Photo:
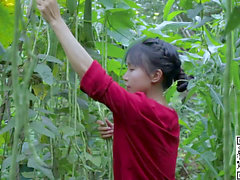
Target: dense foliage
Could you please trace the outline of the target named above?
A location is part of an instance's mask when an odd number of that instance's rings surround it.
[[[240,0],[225,1],[215,0],[158,0],[98,0],[94,1],[88,0],[58,0],[62,15],[74,35],[94,58],[98,60],[107,71],[119,84],[123,86],[122,76],[126,70],[123,59],[127,47],[136,40],[143,37],[158,37],[176,46],[181,55],[182,65],[186,73],[195,77],[189,82],[188,91],[184,93],[177,93],[175,84],[171,86],[165,94],[167,102],[178,111],[181,128],[180,144],[176,172],[176,179],[224,179],[232,179],[235,175],[235,148],[234,141],[235,135],[240,134],[239,126],[240,112],[240,74],[239,70],[240,50],[240,31],[239,24]],[[0,0],[0,9],[0,107],[0,179],[46,179],[112,179],[111,140],[105,141],[98,135],[96,120],[107,118],[112,120],[112,114],[105,106],[88,98],[79,88],[79,81],[77,76],[72,70],[60,45],[52,31],[36,9],[35,1],[29,0]]]

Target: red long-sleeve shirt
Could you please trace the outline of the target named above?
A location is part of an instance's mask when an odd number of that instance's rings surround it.
[[[114,180],[156,180],[175,179],[175,170],[178,146],[179,142],[179,126],[177,113],[174,110],[160,104],[154,100],[149,98],[142,92],[130,93],[120,86],[110,77],[96,60],[95,60],[82,78],[80,88],[84,92],[94,99],[108,106],[113,113],[114,121],[114,137],[113,148]]]

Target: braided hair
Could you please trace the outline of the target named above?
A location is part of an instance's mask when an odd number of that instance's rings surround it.
[[[177,90],[178,92],[182,92],[186,90],[187,89],[188,81],[190,78],[184,72],[182,68],[181,70],[181,62],[179,58],[178,52],[174,46],[166,42],[161,40],[158,38],[150,38],[140,42],[139,42],[134,45],[127,51],[125,60],[127,57],[129,61],[132,65],[133,65],[142,67],[147,73],[149,75],[158,69],[161,69],[163,73],[163,80],[162,85],[164,90],[168,89],[171,85],[172,85],[173,81],[178,81],[177,84]]]

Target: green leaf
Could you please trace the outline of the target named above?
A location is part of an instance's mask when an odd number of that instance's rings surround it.
[[[181,119],[179,119],[179,124],[185,127],[189,130],[191,130],[191,129],[186,122],[185,122]]]
[[[49,179],[54,180],[54,177],[52,172],[50,168],[42,166],[41,164],[32,157],[29,159],[28,158],[28,162],[27,166],[30,167],[34,168],[35,169],[40,170],[43,174],[49,178]]]
[[[3,135],[0,135],[0,146],[1,148],[3,143],[4,144],[5,143],[5,139],[4,139]]]
[[[179,5],[183,8],[187,10],[187,9],[191,9],[193,6],[193,1],[191,0],[180,0],[180,4]]]
[[[187,145],[191,143],[192,143],[192,141],[196,138],[200,136],[204,129],[204,127],[201,121],[198,121],[194,128],[191,132],[191,133],[189,137],[183,141],[183,145]]]
[[[61,127],[60,130],[61,130],[63,134],[63,138],[65,139],[69,136],[75,136],[73,135],[77,134],[73,128],[69,126],[63,126],[65,127]]]
[[[113,2],[115,1],[103,0],[99,0],[98,2],[100,3],[108,9],[109,9],[114,7],[114,3]]]
[[[14,27],[14,6],[10,5],[9,7],[5,2],[0,1],[0,20],[1,18],[0,27],[0,41],[5,48],[9,46],[12,42],[13,41]]]
[[[209,88],[212,99],[214,100],[216,104],[219,104],[222,108],[224,111],[224,107],[222,101],[222,96],[221,98],[220,94],[217,93],[211,86],[212,85],[207,85]]]
[[[201,3],[210,2],[210,0],[195,0],[197,3]]]
[[[84,109],[88,109],[89,108],[88,103],[88,102],[80,98],[77,98],[77,102],[80,108]]]
[[[166,6],[165,4],[164,10],[163,19],[166,20],[167,20],[169,14],[172,6],[174,4],[175,0],[168,0]]]
[[[73,15],[76,10],[78,6],[77,5],[77,0],[67,0],[66,3],[66,5],[69,11],[70,15]]]
[[[2,44],[1,43],[0,41],[0,56],[4,54],[6,52]]]
[[[173,82],[175,83],[170,87],[168,88],[164,94],[165,97],[167,102],[170,103],[171,99],[176,91],[177,91],[176,88],[177,82]]]
[[[44,82],[50,85],[54,84],[53,83],[53,75],[51,71],[51,68],[45,64],[38,64],[35,69],[34,72],[37,72],[41,77]]]
[[[236,6],[236,8],[235,6],[229,18],[226,26],[225,33],[227,33],[233,30],[240,25],[240,17],[239,19],[240,13],[240,6]]]
[[[107,63],[107,71],[109,72],[113,72],[119,76],[120,76],[121,70],[122,70],[122,66],[120,62],[116,60],[108,60]]]
[[[198,5],[197,7],[193,9],[189,9],[187,12],[187,16],[192,19],[196,17],[203,9],[203,5]]]
[[[141,8],[141,7],[137,5],[138,4],[131,0],[123,0],[129,7],[139,9],[137,8]]]
[[[11,155],[9,156],[5,159],[4,159],[1,169],[2,171],[9,167],[11,163],[12,159],[12,156]],[[19,154],[17,157],[17,162],[19,162],[25,159],[27,157],[23,154]]]
[[[177,28],[181,28],[187,26],[191,24],[190,22],[177,22],[169,21],[165,21],[161,23],[161,24],[157,26],[155,30],[153,32],[157,33],[159,31],[167,30],[171,30],[173,31],[179,29]]]
[[[33,122],[30,124],[30,128],[37,132],[37,133],[47,136],[51,138],[55,138],[55,136],[51,131],[46,128],[45,127],[42,122],[36,121],[37,122]]]
[[[109,28],[108,33],[109,34],[114,37],[111,33],[117,34],[121,36],[120,38],[116,39],[118,42],[122,42],[121,39],[123,37],[128,41],[130,41],[133,37],[133,32],[132,30],[134,26],[133,19],[134,15],[134,11],[130,9],[114,8],[116,9],[110,9],[106,11],[106,13],[105,17],[107,20],[107,24]],[[120,17],[122,18],[119,18]]]
[[[200,22],[192,27],[194,30],[194,28],[198,28],[204,25],[208,22],[213,20],[213,18],[209,17],[204,17]]]
[[[206,38],[207,41],[211,41],[209,42],[216,46],[220,45],[220,44],[213,34],[205,27],[207,26],[204,26],[204,31]]]
[[[50,119],[44,116],[42,116],[42,121],[45,126],[52,132],[57,136],[61,135],[60,134],[57,127],[54,125]]]
[[[44,54],[38,54],[37,57],[42,60],[47,60],[45,61],[56,63],[62,65],[63,65],[63,62],[60,60],[52,56],[48,55],[48,56]]]
[[[179,11],[175,11],[171,13],[167,16],[167,21],[171,21],[173,18],[179,14],[184,13],[186,13],[186,11],[182,10],[177,10]]]
[[[107,45],[107,52],[108,56],[118,58],[123,58],[125,53],[125,51],[121,48],[109,43]],[[96,42],[96,46],[98,50],[99,50],[102,55],[103,52],[104,44],[101,42]]]
[[[2,134],[10,130],[14,127],[15,123],[15,120],[13,119],[12,118],[4,128],[1,128],[0,133],[1,134]]]
[[[218,174],[216,170],[213,166],[211,162],[209,161],[208,156],[205,155],[207,154],[202,154],[195,150],[189,147],[184,147],[184,149],[194,155],[200,155],[200,159],[203,160],[204,164],[205,162],[206,164],[213,173],[215,176],[216,178],[217,176],[217,180],[219,180]]]
[[[101,163],[101,157],[95,157],[88,153],[86,153],[86,160],[88,160],[92,162],[92,163],[98,167],[100,167]]]

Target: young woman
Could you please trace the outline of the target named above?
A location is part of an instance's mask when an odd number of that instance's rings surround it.
[[[173,46],[157,38],[153,39],[148,39],[142,42],[136,44],[130,48],[126,55],[126,61],[128,65],[128,70],[123,77],[126,83],[127,90],[121,87],[108,76],[105,71],[97,61],[92,59],[89,55],[74,37],[61,17],[56,0],[37,0],[37,5],[43,16],[51,26],[56,34],[73,68],[78,74],[81,80],[80,88],[92,98],[107,105],[113,113],[114,121],[113,158],[114,164],[114,179],[117,180],[154,180],[175,179],[175,170],[179,140],[179,126],[177,113],[172,109],[168,107],[163,95],[163,92],[171,85],[174,80],[188,79],[181,69],[181,64],[177,52]],[[178,81],[178,91],[184,91],[187,86],[187,81]],[[110,131],[113,132],[112,124],[108,123],[110,127]],[[101,132],[109,132],[106,129]]]

